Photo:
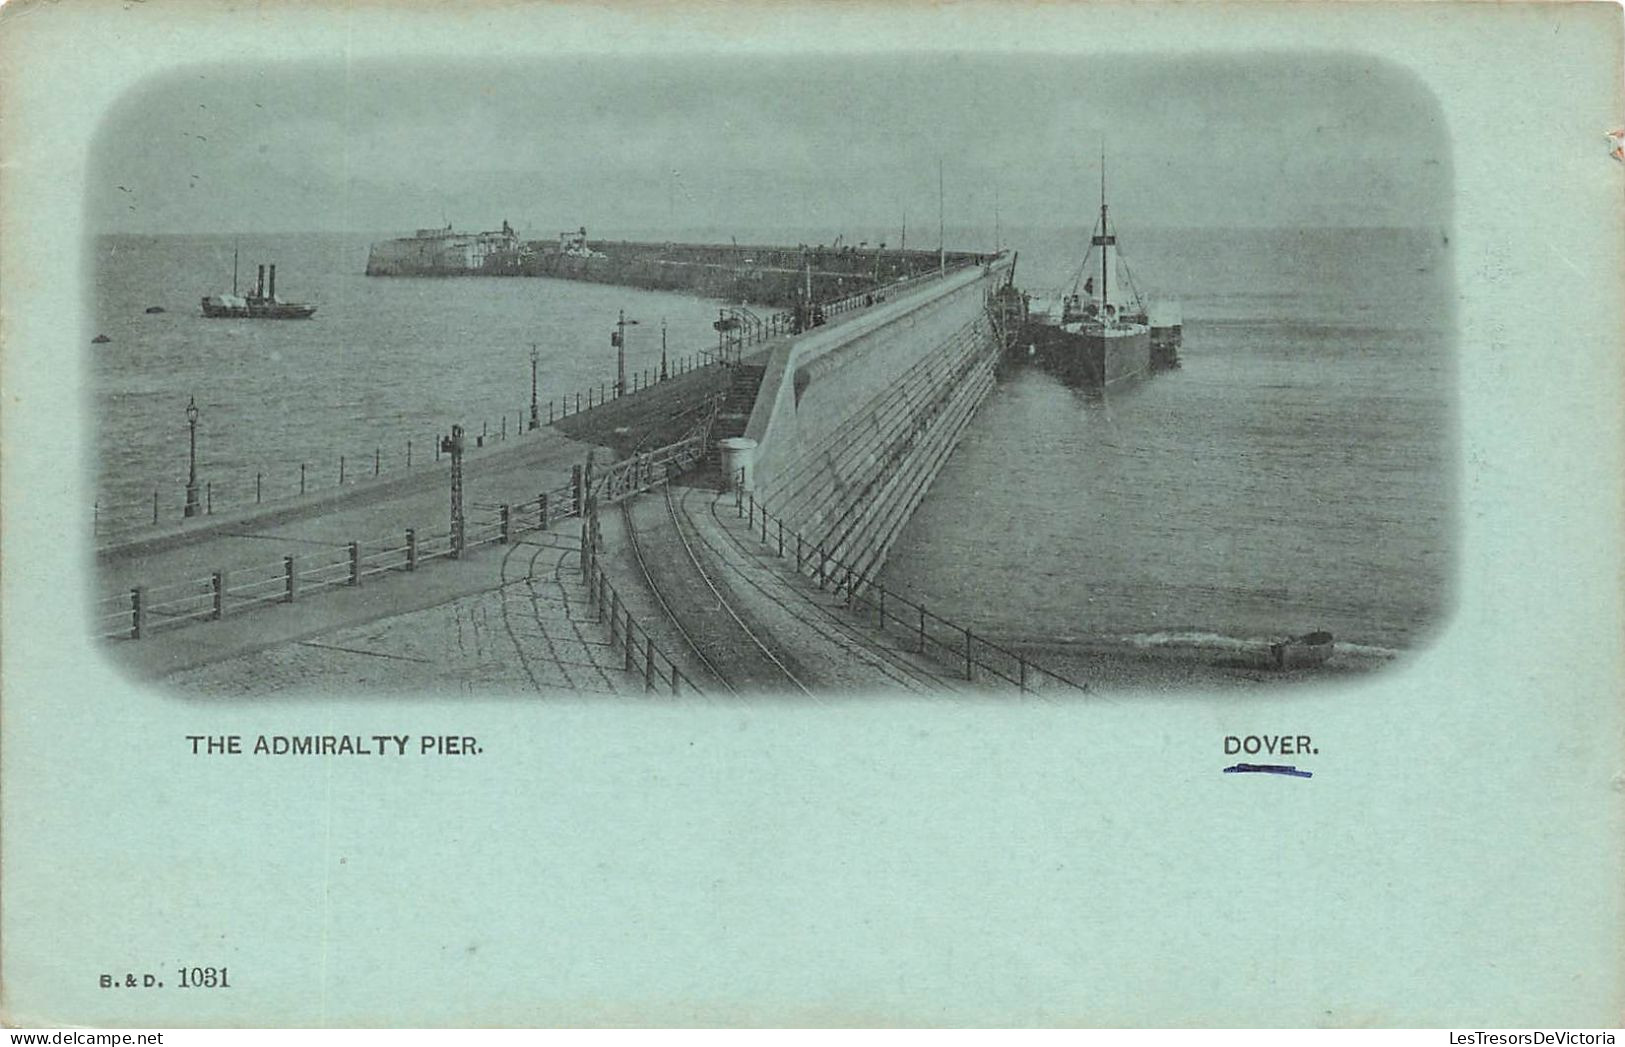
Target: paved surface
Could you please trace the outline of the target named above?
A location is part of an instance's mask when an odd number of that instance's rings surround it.
[[[619,697],[646,700],[642,670],[626,672],[622,651],[607,644],[607,631],[590,605],[580,570],[577,542],[564,535],[536,533],[499,550],[487,550],[480,567],[488,585],[483,591],[359,624],[336,625],[292,641],[275,643],[169,674],[166,682],[182,689],[220,696],[244,696],[306,691],[377,689],[400,695],[412,693]]]

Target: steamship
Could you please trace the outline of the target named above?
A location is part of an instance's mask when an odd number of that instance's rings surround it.
[[[269,266],[269,283],[267,287],[267,266],[259,265],[253,293],[243,296],[238,295],[237,255],[234,249],[233,280],[232,294],[205,296],[201,301],[203,317],[212,318],[295,319],[309,318],[316,310],[316,306],[280,300],[275,294],[276,268],[274,264]]]
[[[1154,370],[1177,367],[1181,332],[1176,305],[1159,303],[1159,317],[1153,321],[1126,265],[1118,254],[1116,233],[1109,222],[1104,168],[1102,164],[1100,213],[1090,240],[1090,246],[1069,292],[1062,294],[1058,303],[1028,299],[1027,320],[1017,341],[1031,357],[1069,383],[1089,388],[1106,388]],[[1098,249],[1098,267],[1090,266],[1091,256]]]

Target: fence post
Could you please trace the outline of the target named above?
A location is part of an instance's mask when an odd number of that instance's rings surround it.
[[[578,390],[575,395],[575,413],[579,414],[581,410],[580,393]]]
[[[883,585],[877,587],[878,597],[878,629],[883,632],[885,628],[885,606],[884,608],[886,590]]]
[[[153,522],[155,526],[159,521],[159,495],[156,488],[153,493]]]
[[[1024,656],[1018,655],[1019,673],[1019,689],[1021,693],[1026,693],[1028,676],[1027,663]]]
[[[346,459],[344,455],[340,455],[339,472],[339,485],[343,486],[345,482]]]
[[[405,531],[406,563],[406,570],[411,571],[416,571],[418,555],[415,529],[409,528]]]
[[[926,649],[926,612],[922,605],[919,609],[918,644],[918,649],[919,653],[924,654]]]
[[[206,515],[212,515],[212,481],[206,481]]]
[[[611,595],[612,599],[609,623],[609,643],[611,648],[615,646],[617,631],[619,625],[620,609],[621,605],[618,593],[612,590]]]
[[[761,522],[760,527],[760,540],[765,544],[767,541],[767,514],[764,507],[760,515]]]
[[[799,575],[803,567],[803,544],[802,537],[797,533],[795,537],[796,541],[796,571]]]
[[[510,506],[502,503],[499,507],[500,519],[500,544],[509,544],[511,535],[511,525]]]
[[[353,541],[348,544],[349,566],[348,586],[357,586],[360,582],[360,547],[358,542]]]
[[[144,595],[143,588],[139,586],[130,589],[131,625],[130,638],[136,640],[141,639],[145,626]]]
[[[749,497],[749,508],[748,527],[754,530],[755,522],[755,503],[753,493]]]
[[[682,678],[680,673],[675,663],[671,663],[670,687],[672,696],[677,696],[680,692],[680,682]]]
[[[572,470],[571,482],[572,496],[572,509],[575,515],[580,516],[583,511],[582,470],[581,465],[573,465]]]
[[[224,616],[225,601],[226,575],[224,571],[218,570],[212,573],[211,583],[213,600],[212,615],[213,620],[219,620]]]
[[[506,441],[507,431],[506,417],[505,413],[502,417],[501,426],[501,440]]]
[[[256,472],[256,504],[261,503],[262,474],[260,472]]]
[[[603,621],[604,613],[604,590],[607,584],[606,577],[601,571],[596,573],[596,581],[597,597],[596,602],[597,614],[597,618],[600,623]]]
[[[784,556],[784,544],[783,523],[782,519],[777,521],[777,554],[780,559]]]
[[[817,575],[820,589],[823,590],[826,585],[826,560],[824,552],[821,545],[817,547],[818,560]]]
[[[554,421],[554,400],[550,398],[548,408],[548,420],[550,426]]]
[[[625,611],[625,617],[623,637],[623,645],[625,654],[624,665],[625,671],[632,672],[635,667],[635,645],[632,635],[633,625],[630,609],[622,607]]]
[[[539,497],[539,529],[545,531],[548,526],[548,496],[546,492],[542,492]]]
[[[965,653],[965,668],[966,680],[970,681],[974,679],[972,654],[972,635],[969,629],[965,627],[964,631]]]
[[[645,648],[645,666],[644,679],[645,693],[652,693],[654,676],[654,650],[652,638],[646,635]]]
[[[412,442],[409,438],[406,442],[406,468],[410,470],[412,463]]]
[[[381,464],[381,448],[375,446],[374,476],[376,477],[380,474]]]
[[[853,573],[851,567],[847,566],[845,574],[845,586],[846,604],[849,609],[853,604],[854,597],[853,588]]]
[[[300,468],[300,494],[303,495],[306,493],[306,463],[301,463]]]
[[[295,555],[284,555],[285,592],[283,602],[291,603],[295,601],[297,578]]]

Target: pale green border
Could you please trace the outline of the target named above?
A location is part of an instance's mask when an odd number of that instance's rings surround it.
[[[1602,133],[1621,124],[1621,17],[1613,5],[770,6],[732,7],[220,5],[154,1],[8,5],[0,27],[0,302],[3,519],[4,1007],[10,1021],[52,1024],[837,1024],[1600,1025],[1621,1021],[1625,743],[1621,712],[1622,165],[1608,159]],[[1083,52],[1105,39],[1115,51],[1365,50],[1410,69],[1437,93],[1455,142],[1460,339],[1461,563],[1456,613],[1435,643],[1401,667],[1357,685],[1298,693],[1023,706],[935,702],[666,709],[459,699],[397,706],[377,698],[242,705],[167,701],[128,686],[81,640],[88,549],[75,538],[91,495],[79,469],[91,422],[82,400],[84,159],[100,113],[147,73],[187,62],[418,55],[535,59],[582,52],[981,49]],[[212,731],[384,731],[486,736],[487,753],[472,763],[213,762],[185,756],[182,735]],[[1312,733],[1320,749],[1313,781],[1220,776],[1225,733]],[[230,964],[236,988],[216,995],[96,990],[97,972],[170,968],[177,962]]]

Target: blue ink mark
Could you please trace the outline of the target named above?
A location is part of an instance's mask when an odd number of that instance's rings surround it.
[[[1265,773],[1304,778],[1312,778],[1312,772],[1287,765],[1263,765],[1243,763],[1239,763],[1223,769],[1224,773]]]

